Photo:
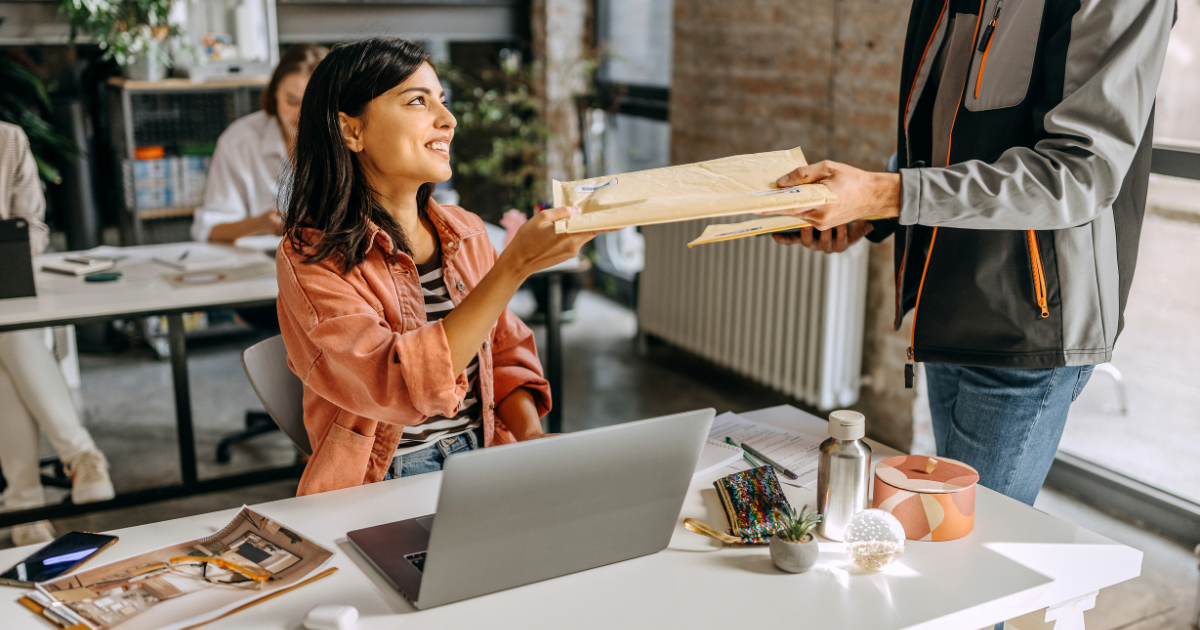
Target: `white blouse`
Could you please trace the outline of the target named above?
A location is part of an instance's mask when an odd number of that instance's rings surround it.
[[[217,225],[239,221],[277,208],[277,199],[287,148],[277,119],[259,110],[235,121],[220,136],[208,171],[203,205],[195,211],[191,234],[196,241],[207,241],[212,228]]]

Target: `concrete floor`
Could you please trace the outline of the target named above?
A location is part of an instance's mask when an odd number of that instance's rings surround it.
[[[566,347],[564,418],[566,431],[574,431],[711,405],[721,411],[744,411],[788,402],[785,398],[764,388],[707,367],[663,347],[652,347],[647,358],[635,353],[636,318],[632,312],[596,295],[585,293],[579,297],[577,320],[563,327]],[[131,490],[177,479],[177,452],[174,437],[169,367],[143,348],[110,355],[85,355],[81,360],[86,423],[113,463],[113,478],[119,490]],[[1142,577],[1103,591],[1096,609],[1087,614],[1090,630],[1145,630],[1184,627],[1196,597],[1197,562],[1186,549],[1111,518],[1064,495],[1045,490],[1036,507],[1146,552]],[[237,338],[188,344],[201,473],[205,477],[287,464],[295,455],[290,443],[280,434],[262,436],[236,450],[231,464],[216,464],[213,448],[222,434],[240,428],[244,411],[259,404],[238,363],[240,350],[259,338],[251,335]],[[102,531],[293,496],[296,481],[281,481],[255,487],[54,521],[60,532],[75,529]],[[529,312],[532,300],[519,294],[513,310]],[[0,548],[12,544],[0,534]]]

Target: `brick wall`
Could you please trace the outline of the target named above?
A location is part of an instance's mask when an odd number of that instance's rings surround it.
[[[867,169],[882,170],[895,147],[899,65],[910,3],[904,0],[675,0],[674,50],[671,96],[672,162],[685,163],[737,154],[802,147],[810,163],[831,158]],[[864,359],[865,381],[858,409],[867,414],[870,435],[894,446],[906,449],[912,437],[912,393],[903,387],[903,366],[908,340],[907,326],[900,332],[892,331],[894,284],[892,276],[892,245],[890,241],[872,246]]]

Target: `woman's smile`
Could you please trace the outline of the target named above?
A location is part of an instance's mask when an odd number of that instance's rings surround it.
[[[449,150],[450,138],[446,137],[437,139],[425,144],[424,146],[431,151],[448,160],[449,160]]]

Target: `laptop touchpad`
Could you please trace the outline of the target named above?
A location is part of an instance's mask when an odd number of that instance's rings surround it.
[[[431,514],[426,516],[420,517],[414,519],[426,532],[430,532],[433,524],[434,516],[435,515]]]

